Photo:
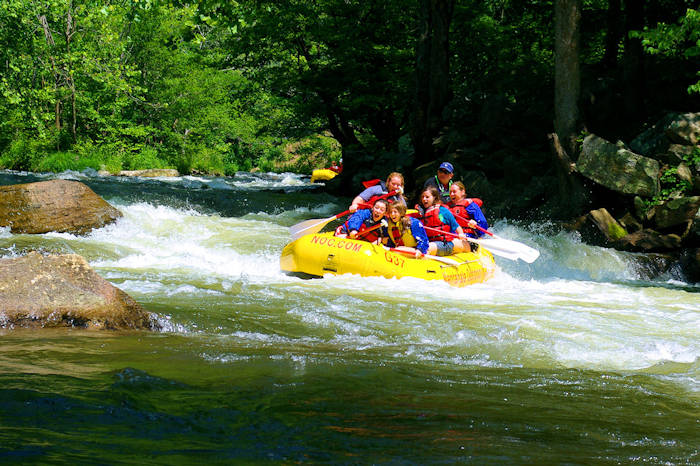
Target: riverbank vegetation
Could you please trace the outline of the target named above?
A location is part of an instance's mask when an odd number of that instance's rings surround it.
[[[494,182],[516,172],[523,178],[555,171],[545,135],[556,132],[568,150],[584,129],[615,141],[633,137],[668,111],[693,111],[699,109],[697,56],[700,19],[689,1],[624,2],[619,0],[492,1],[299,1],[187,2],[132,0],[113,2],[8,0],[0,8],[0,167],[36,171],[58,171],[90,167],[112,171],[172,167],[184,173],[230,174],[248,169],[308,171],[343,157],[348,174],[362,174],[372,165],[408,171],[450,154],[460,160],[462,169],[479,171]],[[571,24],[575,48],[554,24]]]
[[[257,167],[268,171],[290,159],[291,148],[301,148],[301,155],[320,150],[334,156],[333,145],[308,121],[301,125],[284,98],[257,82],[241,67],[231,67],[229,45],[236,33],[226,23],[205,16],[200,5],[154,1],[98,2],[37,2],[15,0],[0,5],[0,62],[3,69],[0,84],[0,167],[36,171],[94,168],[112,171],[172,167],[186,173],[194,171],[227,175]],[[286,169],[309,170],[304,160]]]

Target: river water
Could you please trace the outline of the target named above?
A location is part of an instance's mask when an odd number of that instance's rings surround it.
[[[577,236],[548,225],[491,219],[496,234],[534,246],[543,254],[533,265],[497,258],[498,271],[492,281],[460,289],[436,282],[339,276],[307,281],[280,273],[279,254],[289,239],[288,226],[309,218],[325,218],[345,209],[348,201],[322,194],[303,176],[241,173],[233,178],[134,179],[75,173],[48,176],[1,172],[0,185],[58,177],[81,180],[125,214],[118,222],[81,238],[66,234],[14,235],[0,228],[0,256],[11,257],[32,250],[81,254],[103,276],[155,314],[163,328],[160,332],[0,329],[0,463],[137,463],[150,464],[245,463],[534,464],[700,464],[700,286],[685,283],[673,273],[650,279],[632,255],[582,244]]]

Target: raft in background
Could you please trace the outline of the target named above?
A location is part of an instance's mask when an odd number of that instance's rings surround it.
[[[312,171],[311,180],[312,183],[319,181],[327,181],[332,179],[339,174],[332,169],[327,168],[323,169],[316,169]]]
[[[280,259],[281,270],[290,273],[299,273],[314,276],[322,276],[326,274],[358,274],[362,276],[381,276],[389,278],[414,277],[429,280],[442,280],[453,286],[460,287],[483,282],[494,276],[495,264],[492,254],[484,248],[479,246],[476,252],[462,253],[444,257],[440,260],[425,258],[417,259],[365,241],[335,237],[331,232],[306,235],[290,243],[283,249]]]

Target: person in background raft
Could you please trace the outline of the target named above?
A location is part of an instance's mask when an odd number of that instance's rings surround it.
[[[430,186],[434,187],[438,190],[440,197],[440,201],[445,204],[450,202],[450,189],[452,185],[452,179],[454,175],[454,166],[449,162],[442,162],[440,165],[435,176],[428,178],[425,182],[423,187],[424,189]]]
[[[471,249],[463,230],[447,207],[441,205],[437,189],[433,187],[426,187],[421,194],[421,202],[423,209],[423,213],[421,220],[424,225],[426,232],[430,242],[428,253],[432,255],[444,256],[459,252],[470,251]]]
[[[335,162],[337,161],[332,161],[330,166],[329,169],[330,170],[334,172],[339,174],[342,173],[343,167],[343,162],[341,157],[338,163]]]
[[[477,226],[484,230],[488,229],[488,223],[480,207],[483,203],[479,198],[467,198],[465,186],[462,182],[458,181],[453,183],[450,189],[450,194],[451,200],[448,207],[455,217],[456,221],[464,230],[465,234],[469,237],[478,238],[484,234]]]
[[[388,215],[390,219],[388,230],[387,246],[392,247],[406,247],[415,249],[414,257],[418,258],[427,253],[429,249],[429,242],[428,237],[422,223],[417,219],[406,215],[407,210],[405,205],[398,202],[394,202],[389,205]]]
[[[387,228],[388,223],[385,219],[389,202],[385,199],[378,199],[374,203],[371,209],[361,209],[356,212],[345,222],[338,227],[335,232],[335,236],[353,239],[359,239],[378,244],[382,242],[382,239],[388,236]]]
[[[407,204],[403,196],[404,180],[404,176],[397,172],[391,172],[387,178],[386,183],[377,179],[375,184],[366,184],[371,182],[365,182],[366,189],[354,198],[349,208],[350,212],[355,212],[360,208],[362,204],[366,204],[373,205],[374,201],[378,199],[386,199],[390,202],[398,201]],[[390,196],[386,195],[390,193],[396,193]]]

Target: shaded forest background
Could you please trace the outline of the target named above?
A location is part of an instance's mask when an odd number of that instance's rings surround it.
[[[176,168],[181,172],[231,175],[240,170],[310,172],[342,157],[345,168],[336,189],[360,190],[360,180],[383,176],[394,169],[406,173],[409,189],[421,173],[434,171],[434,163],[449,158],[458,168],[457,177],[470,177],[470,194],[503,199],[515,212],[533,210],[557,195],[557,165],[548,136],[556,133],[573,160],[583,135],[592,132],[611,141],[631,139],[669,112],[691,112],[700,110],[700,17],[689,0],[560,0],[552,1],[360,0],[196,2],[145,0],[86,1],[70,0],[4,0],[0,8],[0,168],[40,171],[93,168],[111,171],[146,168]]]

